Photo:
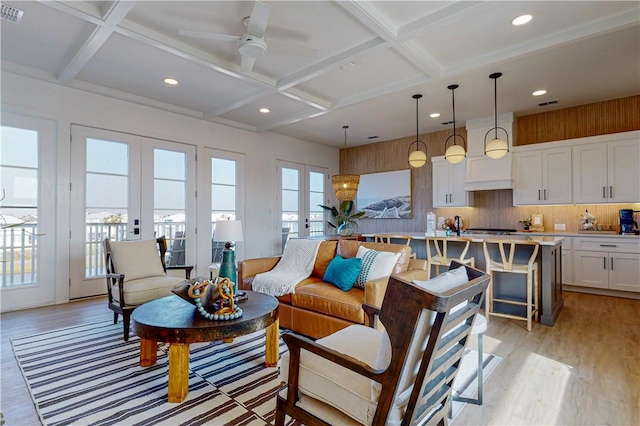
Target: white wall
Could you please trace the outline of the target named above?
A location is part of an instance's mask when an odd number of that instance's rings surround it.
[[[227,150],[244,154],[246,159],[245,176],[246,187],[243,217],[245,234],[244,249],[244,259],[273,254],[273,240],[282,238],[279,229],[264,224],[273,224],[277,183],[276,174],[276,160],[280,159],[327,168],[330,174],[337,173],[339,151],[336,149],[271,133],[254,133],[182,115],[78,90],[54,83],[3,71],[1,75],[1,106],[3,111],[50,119],[57,123],[57,190],[56,211],[50,213],[56,215],[56,304],[68,301],[69,206],[70,134],[71,123],[196,145],[199,158],[204,158],[202,154],[205,147]],[[198,210],[208,216],[211,208],[198,201]],[[207,265],[198,265],[198,275],[207,275]],[[198,185],[199,189],[210,187],[210,182],[203,181]]]

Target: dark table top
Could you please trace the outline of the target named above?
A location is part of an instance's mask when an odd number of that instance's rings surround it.
[[[178,296],[174,295],[148,302],[136,308],[132,315],[132,327],[136,334],[143,339],[168,343],[179,343],[188,344],[198,342],[205,342],[233,338],[264,329],[274,323],[278,318],[278,310],[279,302],[275,297],[257,292],[247,291],[248,298],[237,304],[243,311],[242,317],[232,320],[210,320],[203,317],[198,311],[196,307]]]

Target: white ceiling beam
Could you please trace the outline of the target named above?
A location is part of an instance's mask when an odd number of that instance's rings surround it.
[[[257,127],[257,131],[260,132],[269,131],[281,127],[293,124],[323,115],[331,111],[329,110],[323,110],[311,113],[304,112],[293,114],[279,120],[273,121]]]
[[[361,103],[374,98],[406,89],[417,86],[421,84],[427,83],[433,79],[427,76],[421,76],[405,80],[395,82],[386,86],[379,87],[353,96],[343,98],[337,101],[332,104],[332,110],[335,110],[356,104]]]
[[[205,112],[204,115],[205,119],[212,119],[216,117],[224,114],[228,112],[247,105],[264,97],[268,95],[272,94],[276,92],[275,90],[270,90],[258,89],[249,93],[237,98],[233,101],[214,109]]]
[[[278,80],[277,84],[278,90],[286,90],[292,87],[303,83],[338,68],[344,64],[358,56],[370,53],[381,48],[386,47],[384,42],[381,38],[376,38],[360,44],[331,57],[325,59],[306,68]]]

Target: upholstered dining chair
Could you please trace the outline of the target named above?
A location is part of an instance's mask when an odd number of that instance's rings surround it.
[[[166,237],[162,236],[156,239],[123,241],[116,241],[104,240],[104,248],[107,286],[108,306],[114,313],[114,324],[118,323],[118,315],[123,315],[124,340],[127,341],[129,337],[130,321],[131,314],[136,307],[146,302],[162,297],[172,295],[171,288],[178,283],[190,278],[193,267],[180,265],[165,266],[165,256],[167,249]],[[185,277],[173,277],[166,274],[166,270],[184,270]]]
[[[489,276],[482,271],[452,261],[450,272],[416,285],[391,275],[381,308],[365,305],[370,326],[353,325],[316,341],[294,334],[285,334],[283,338],[290,349],[282,358],[281,376],[288,384],[277,393],[275,425],[282,426],[287,415],[308,426],[319,425],[381,425],[446,424],[452,393],[452,387],[476,316],[489,281]],[[383,332],[374,327],[377,318],[384,326]]]

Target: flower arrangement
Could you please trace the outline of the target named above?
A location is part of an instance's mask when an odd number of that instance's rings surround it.
[[[522,223],[524,226],[525,230],[528,230],[529,228],[532,224],[532,219],[530,218],[528,219],[520,220],[519,223]]]

